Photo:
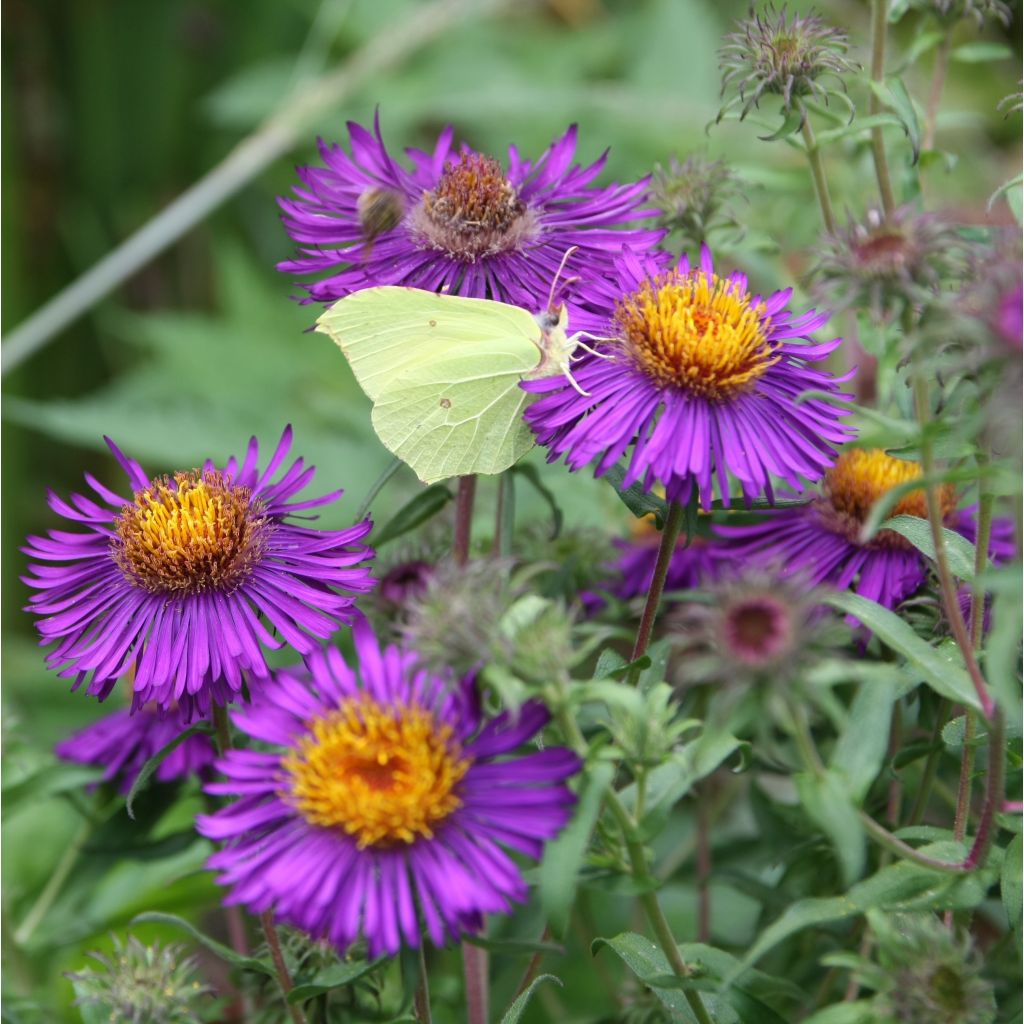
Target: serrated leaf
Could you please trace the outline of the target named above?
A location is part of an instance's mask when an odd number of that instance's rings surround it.
[[[891,530],[903,536],[931,561],[935,562],[935,550],[931,527],[927,519],[911,515],[898,515],[883,522],[879,530]],[[959,533],[944,527],[942,531],[945,551],[951,571],[961,580],[970,581],[975,577],[976,546]]]
[[[136,777],[126,798],[125,808],[128,816],[134,820],[134,802],[139,793],[147,787],[151,778],[161,763],[179,746],[191,737],[199,734],[212,735],[213,731],[212,723],[204,721],[195,724],[186,729],[145,762]]]
[[[446,485],[438,483],[427,487],[407,502],[383,528],[373,534],[370,541],[375,547],[379,547],[415,529],[438,514],[452,498],[452,494]]]
[[[879,640],[903,656],[911,667],[919,673],[924,682],[942,696],[980,710],[980,701],[967,673],[963,666],[948,658],[918,636],[906,622],[894,613],[875,602],[849,592],[838,592],[824,595],[823,602],[853,616],[874,633]]]
[[[516,998],[502,1017],[501,1024],[518,1024],[525,1009],[532,995],[539,986],[546,982],[553,982],[562,987],[562,981],[552,974],[543,974],[533,980],[528,988]]]
[[[276,978],[276,973],[272,965],[256,958],[242,955],[202,932],[190,922],[176,915],[160,912],[150,911],[139,914],[132,919],[132,924],[146,922],[160,923],[170,925],[186,932],[196,941],[226,962],[241,969],[261,973],[272,978]]]
[[[540,898],[553,933],[560,936],[566,932],[577,885],[579,868],[583,861],[591,835],[601,809],[605,793],[615,773],[614,765],[604,762],[598,762],[587,766],[578,802],[572,820],[556,839],[548,844],[540,868]]]

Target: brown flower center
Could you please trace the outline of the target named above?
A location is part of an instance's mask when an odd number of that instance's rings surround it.
[[[537,216],[522,201],[515,186],[506,178],[499,163],[488,156],[471,152],[461,154],[458,160],[448,164],[435,188],[425,193],[410,217],[410,227],[414,239],[425,248],[432,248],[469,262],[516,248],[537,234]]]
[[[126,577],[137,586],[154,593],[202,593],[208,591],[231,592],[244,582],[264,555],[274,524],[264,515],[261,501],[252,501],[250,488],[235,486],[219,472],[192,472],[154,479],[148,488],[136,493],[134,504],[125,505],[116,520],[117,539],[112,542],[112,555]]]

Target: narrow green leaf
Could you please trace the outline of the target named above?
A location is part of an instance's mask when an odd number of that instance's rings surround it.
[[[605,762],[599,762],[586,767],[583,785],[572,821],[555,840],[547,845],[540,869],[540,897],[553,933],[560,936],[566,932],[577,885],[579,868],[585,855],[592,831],[599,815],[605,793],[614,775],[614,766]]]
[[[887,751],[890,722],[895,695],[893,686],[867,684],[860,686],[850,708],[849,719],[833,751],[830,768],[847,781],[851,797],[860,805],[882,767]]]
[[[522,475],[548,505],[552,518],[552,527],[551,540],[557,539],[561,532],[564,518],[563,513],[552,491],[544,484],[536,467],[526,463],[520,463],[511,467],[510,473]]]
[[[805,116],[802,110],[791,109],[784,117],[782,122],[778,128],[770,134],[757,137],[762,141],[770,142],[779,140],[794,134],[802,128]]]
[[[956,61],[964,63],[985,63],[1013,58],[1013,50],[1005,44],[996,42],[976,41],[963,44],[952,50],[951,58]]]
[[[373,502],[389,481],[404,464],[401,459],[394,457],[390,463],[373,484],[360,506],[355,517],[356,522],[362,521],[370,510]]]
[[[884,521],[879,530],[891,530],[903,536],[930,560],[935,561],[935,551],[931,528],[928,520],[912,515],[898,515]],[[962,535],[947,528],[943,528],[944,545],[951,571],[959,578],[966,581],[973,580],[975,573],[975,546]]]
[[[863,872],[866,855],[866,837],[851,796],[841,778],[832,771],[820,774],[802,773],[792,776],[797,792],[804,807],[810,817],[827,835],[832,845],[841,869],[845,886],[850,886]]]
[[[5,818],[27,802],[33,803],[70,791],[78,791],[101,780],[104,771],[100,767],[59,762],[49,762],[26,776],[4,787],[0,804],[0,814]]]
[[[590,947],[594,955],[605,947],[611,949],[644,984],[651,985],[651,979],[671,975],[671,968],[662,950],[649,939],[633,932],[625,932],[611,938],[596,938]],[[653,987],[654,993],[661,1003],[679,1019],[688,1022],[696,1022],[682,991],[661,987]]]
[[[850,592],[838,592],[824,596],[823,601],[856,618],[869,629],[885,644],[906,658],[910,666],[920,674],[924,682],[942,696],[980,710],[980,702],[970,679],[962,665],[951,659],[919,637],[903,619],[877,603]]]
[[[859,118],[847,125],[817,133],[817,140],[819,147],[826,146],[849,136],[867,132],[874,127],[893,126],[901,126],[901,121],[892,113],[880,113]]]
[[[439,483],[428,487],[404,505],[388,523],[378,532],[371,536],[371,542],[376,548],[416,528],[440,512],[452,498],[451,493],[446,485]]]
[[[159,766],[175,749],[192,736],[201,734],[212,735],[213,727],[210,722],[204,721],[195,724],[186,729],[146,761],[132,785],[126,799],[126,809],[128,816],[134,820],[134,802],[138,794],[148,786],[149,781]]]
[[[343,962],[335,963],[319,971],[308,981],[296,985],[286,998],[289,1003],[299,1003],[338,988],[347,986],[389,961],[388,957],[381,957],[371,961]]]
[[[501,1024],[518,1024],[529,1001],[535,990],[542,984],[546,982],[553,982],[562,987],[562,981],[552,974],[543,974],[533,980],[528,988],[516,998],[502,1017]]]
[[[611,485],[620,499],[635,517],[640,518],[653,512],[659,530],[663,527],[669,504],[662,498],[652,493],[645,492],[638,481],[623,490],[622,485],[626,470],[620,465],[614,465],[601,478]]]
[[[1022,914],[1022,901],[1024,901],[1024,880],[1022,880],[1022,857],[1024,857],[1024,836],[1018,834],[1010,843],[1005,853],[1000,882],[1000,893],[1011,931],[1016,935],[1019,948]]]
[[[276,972],[271,964],[252,957],[243,956],[197,929],[192,923],[176,915],[161,912],[149,911],[138,915],[132,919],[132,924],[147,922],[167,924],[185,931],[196,941],[226,962],[242,969],[260,973],[272,978],[276,978]]]
[[[890,97],[890,104],[899,118],[911,145],[913,157],[912,163],[916,163],[920,155],[921,141],[921,128],[914,103],[902,79],[895,77],[889,77],[886,82]]]

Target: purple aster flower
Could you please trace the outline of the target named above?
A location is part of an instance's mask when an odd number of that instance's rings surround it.
[[[660,544],[660,534],[654,529],[649,519],[637,520],[637,527],[631,539],[614,538],[612,542],[622,553],[620,558],[607,567],[619,578],[610,588],[613,595],[622,600],[628,600],[647,593],[652,582]],[[704,537],[694,536],[687,545],[686,537],[681,537],[672,555],[664,587],[666,592],[694,589],[713,578],[716,562],[714,546]]]
[[[832,469],[825,475],[821,494],[805,505],[769,512],[759,524],[715,527],[716,533],[730,540],[737,559],[754,558],[783,564],[785,574],[801,573],[813,584],[827,582],[840,589],[853,588],[858,594],[891,609],[922,587],[927,576],[927,561],[909,541],[892,530],[881,530],[867,542],[861,541],[861,530],[875,502],[890,489],[918,478],[923,474],[918,463],[898,459],[881,450],[851,449],[843,452]],[[939,495],[945,525],[971,539],[977,534],[972,509],[956,510],[957,495],[951,484],[942,486]],[[927,516],[924,490],[913,490],[901,497],[892,510],[892,515]],[[1009,522],[997,519],[989,554],[997,560],[1013,552]]]
[[[422,923],[436,946],[482,926],[483,914],[509,912],[511,902],[525,900],[528,886],[504,847],[534,859],[571,817],[574,796],[564,781],[581,767],[579,759],[567,749],[552,747],[519,756],[506,757],[545,726],[549,713],[536,701],[484,723],[475,700],[472,675],[458,686],[417,666],[417,656],[390,646],[382,651],[370,628],[361,622],[354,627],[358,672],[351,670],[333,647],[307,659],[312,685],[282,671],[254,706],[232,713],[236,726],[254,739],[280,748],[272,752],[233,749],[216,765],[228,780],[208,786],[208,792],[239,798],[215,814],[197,818],[201,834],[227,844],[208,861],[230,893],[226,899],[260,913],[273,909],[278,918],[344,950],[362,933],[372,956],[397,953],[401,945],[419,946]]]
[[[78,688],[88,676],[87,693],[105,699],[119,677],[134,669],[133,710],[153,700],[164,709],[181,702],[187,716],[209,713],[210,702],[227,703],[243,688],[243,673],[268,674],[263,648],[279,648],[284,641],[305,655],[354,615],[354,597],[374,584],[363,562],[373,551],[358,542],[372,529],[369,519],[343,531],[314,530],[288,521],[297,513],[335,501],[342,492],[299,501],[290,500],[311,482],[315,471],[298,459],[275,481],[292,442],[289,426],[262,473],[258,467],[258,442],[252,438],[242,465],[232,457],[221,471],[208,460],[203,469],[150,479],[139,465],[107,441],[135,493],[128,501],[86,473],[86,481],[99,500],[75,494],[68,503],[51,492],[48,504],[62,517],[85,527],[86,532],[49,531],[47,538],[30,536],[25,551],[33,560],[24,582],[35,590],[27,610],[37,615],[42,644],[57,643],[45,660]]]
[[[294,189],[295,199],[280,199],[285,227],[305,255],[278,265],[281,270],[298,275],[329,274],[318,281],[302,283],[310,301],[331,302],[367,286],[404,285],[440,292],[504,301],[533,310],[546,295],[568,248],[578,246],[574,265],[586,268],[588,278],[611,271],[612,259],[624,242],[640,248],[655,244],[665,232],[625,226],[657,212],[641,208],[647,196],[647,179],[624,185],[592,186],[606,163],[607,153],[586,168],[572,163],[578,130],[573,125],[535,162],[524,160],[514,146],[509,148],[507,170],[495,159],[467,148],[453,149],[453,128],[442,132],[432,153],[408,149],[409,167],[401,166],[387,153],[376,118],[373,132],[349,122],[351,157],[338,145],[319,144],[324,166],[298,168],[303,185]],[[569,313],[576,327],[587,326],[586,318],[570,302]],[[401,211],[378,217],[377,211]]]
[[[746,275],[717,276],[709,249],[704,246],[699,266],[691,267],[685,255],[677,269],[663,270],[656,257],[640,257],[627,250],[616,262],[616,279],[590,282],[588,297],[611,314],[600,333],[609,339],[574,365],[574,375],[585,395],[574,389],[562,374],[522,383],[523,389],[541,396],[524,414],[552,462],[563,456],[573,472],[596,460],[595,475],[602,476],[632,447],[623,487],[640,480],[645,491],[661,483],[670,501],[686,502],[695,487],[705,510],[712,505],[714,475],[724,503],[729,504],[730,476],[738,482],[746,501],[773,493],[772,476],[798,489],[802,479],[817,480],[835,459],[834,445],[853,436],[838,420],[844,413],[820,399],[797,404],[798,395],[813,388],[838,394],[834,377],[809,367],[832,353],[842,340],[811,344],[805,336],[825,323],[828,316],[814,311],[796,316],[785,308],[792,290],[778,291],[767,299],[748,293]]]
[[[60,759],[71,762],[105,767],[103,781],[117,781],[121,793],[128,793],[144,764],[188,727],[187,717],[182,708],[162,711],[152,703],[133,713],[127,708],[118,710],[76,732],[56,745],[55,752]],[[155,777],[158,781],[167,782],[193,775],[214,762],[214,748],[208,736],[196,734],[183,741],[158,766]]]

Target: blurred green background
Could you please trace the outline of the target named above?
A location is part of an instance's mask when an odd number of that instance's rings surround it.
[[[273,265],[294,250],[279,222],[275,200],[295,183],[293,165],[315,160],[314,137],[345,141],[345,120],[369,123],[377,106],[390,147],[430,146],[442,125],[454,121],[461,139],[500,158],[511,141],[533,158],[572,121],[580,124],[579,160],[590,161],[611,146],[606,180],[636,178],[675,154],[702,153],[727,160],[746,183],[734,210],[746,233],[718,246],[762,288],[801,279],[820,228],[800,150],[757,140],[779,117],[771,99],[745,123],[712,124],[719,105],[716,55],[722,36],[747,7],[738,0],[548,0],[463,19],[394,69],[366,81],[347,101],[311,126],[303,146],[268,169],[5,380],[3,437],[3,696],[7,776],[16,781],[47,760],[52,742],[99,712],[97,705],[44,672],[24,605],[22,537],[58,525],[45,505],[45,489],[76,490],[86,469],[120,489],[120,473],[101,445],[106,433],[156,474],[241,451],[252,433],[271,446],[286,422],[295,425],[295,452],[318,464],[320,488],[346,487],[346,497],[324,522],[347,522],[389,459],[368,428],[368,404],[333,344],[306,332],[315,311],[289,300],[295,288]],[[3,328],[10,330],[203,175],[273,112],[376,35],[391,32],[424,4],[407,0],[74,0],[10,0],[3,7]],[[209,898],[209,880],[190,874],[206,851],[196,842],[170,860],[139,859],[93,872],[69,888],[23,949],[7,941],[8,991],[66,1005],[71,991],[58,972],[82,965],[82,954],[141,909],[166,906],[182,911]],[[994,27],[980,37],[1005,45],[1011,58],[984,64],[954,61],[937,140],[951,158],[932,162],[921,172],[924,202],[967,224],[1009,222],[1005,203],[986,213],[987,196],[1018,171],[1019,115],[996,112],[998,101],[1018,88],[1019,33]],[[39,798],[14,807],[7,823],[3,876],[5,931],[22,920],[78,825],[60,798]],[[852,137],[826,155],[836,207],[860,216],[873,199],[873,180],[863,139]],[[566,507],[568,519],[619,528],[623,514],[606,485],[546,467],[545,478]],[[856,56],[866,63],[867,4],[830,0],[824,16],[850,31]],[[373,507],[380,522],[416,491],[415,481],[403,472]],[[894,28],[892,67],[927,25],[914,14]],[[927,55],[906,77],[917,101],[926,97],[931,64]],[[187,828],[187,814],[161,826],[158,836]],[[494,496],[483,487],[480,516],[485,523]],[[859,108],[867,105],[862,81],[850,87]],[[979,39],[974,26],[963,24],[957,39]],[[896,161],[903,188],[905,146]]]

